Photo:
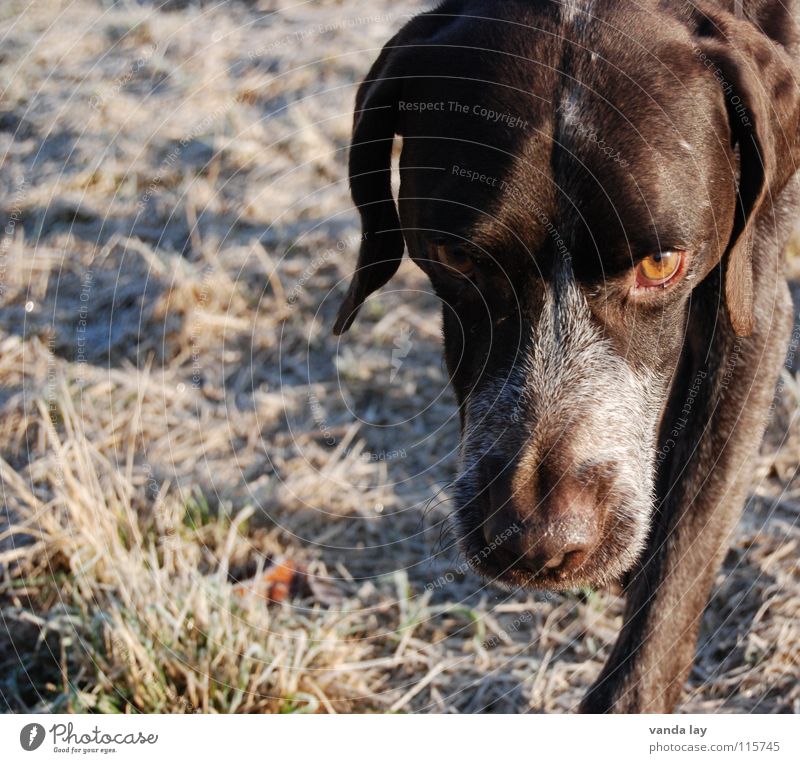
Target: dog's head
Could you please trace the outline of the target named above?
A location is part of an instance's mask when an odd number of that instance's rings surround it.
[[[357,268],[333,330],[346,331],[364,299],[394,275],[406,247],[443,301],[446,360],[462,413],[462,466],[456,485],[457,516],[468,559],[483,573],[512,583],[559,588],[601,583],[629,569],[642,549],[652,513],[658,431],[685,339],[691,295],[709,277],[721,277],[727,309],[721,329],[747,335],[752,329],[752,220],[785,185],[796,157],[798,101],[785,47],[794,44],[794,26],[784,12],[764,33],[752,21],[715,9],[660,2],[629,4],[603,0],[555,2],[449,2],[409,22],[384,48],[358,92],[349,168],[353,197],[361,215],[364,235]],[[399,214],[391,193],[390,160],[394,135],[403,136]],[[717,320],[717,305],[709,305],[708,320]]]

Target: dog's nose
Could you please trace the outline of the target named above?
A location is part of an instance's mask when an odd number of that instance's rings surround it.
[[[524,488],[513,491],[510,480],[501,475],[492,481],[489,488],[489,514],[482,527],[488,551],[505,567],[515,567],[537,574],[566,574],[579,568],[600,543],[603,514],[603,509],[596,490],[590,485],[582,484],[568,475],[562,475],[556,485],[543,495],[534,495]]]

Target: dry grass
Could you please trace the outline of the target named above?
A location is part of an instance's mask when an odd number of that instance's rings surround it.
[[[48,4],[5,3],[0,15],[2,221],[7,230],[0,254],[0,474],[4,511],[0,524],[0,697],[6,709],[145,712],[568,711],[596,674],[615,637],[622,602],[611,592],[553,596],[505,593],[477,579],[456,555],[445,529],[458,426],[440,357],[438,309],[421,276],[406,262],[393,286],[371,300],[354,330],[339,344],[329,336],[333,310],[353,261],[357,224],[347,192],[344,165],[354,84],[412,3],[359,4],[352,0],[299,5],[277,2],[145,5],[77,0],[52,11]],[[786,371],[753,485],[753,499],[737,531],[707,615],[684,711],[800,712],[800,604],[797,379]],[[307,574],[287,602],[268,605],[260,579],[271,562],[283,559],[306,565]]]

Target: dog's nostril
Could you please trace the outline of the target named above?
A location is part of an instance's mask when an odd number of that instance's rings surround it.
[[[555,569],[561,566],[565,558],[565,554],[561,553],[553,557],[544,564],[545,569]]]
[[[551,556],[549,560],[544,563],[543,567],[551,572],[559,570],[564,570],[568,569],[573,570],[581,565],[584,561],[587,555],[588,547],[578,544],[573,544],[560,552]]]

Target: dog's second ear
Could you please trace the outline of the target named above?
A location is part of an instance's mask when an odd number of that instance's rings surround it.
[[[349,158],[349,176],[352,197],[359,211],[362,225],[362,234],[357,266],[346,295],[339,309],[333,331],[335,335],[340,335],[349,328],[365,298],[388,281],[397,271],[403,256],[404,242],[397,210],[391,188],[391,158],[394,135],[397,129],[397,111],[402,82],[398,67],[403,51],[398,46],[402,31],[387,43],[359,88],[356,97],[353,132]]]
[[[732,326],[738,336],[749,336],[753,326],[753,279],[752,246],[755,221],[759,212],[775,200],[796,170],[800,157],[798,133],[800,126],[800,98],[785,45],[797,44],[795,23],[779,2],[775,2],[776,12],[786,17],[774,28],[778,32],[771,36],[760,26],[760,19],[747,20],[715,9],[699,13],[697,52],[703,62],[719,82],[725,96],[732,139],[739,146],[740,172],[734,225],[725,255],[725,298]]]

